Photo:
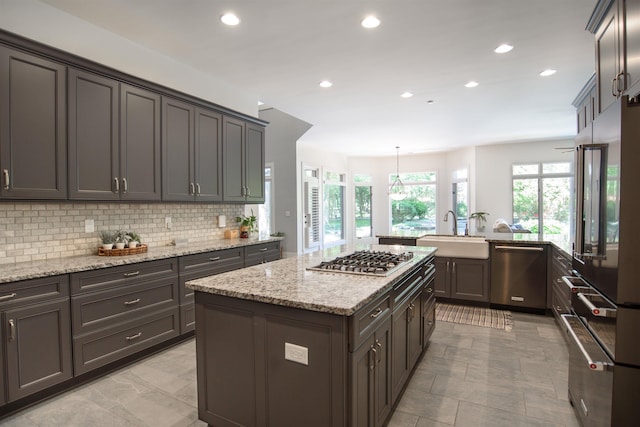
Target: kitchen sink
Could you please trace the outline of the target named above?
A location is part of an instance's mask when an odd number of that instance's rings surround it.
[[[438,248],[435,256],[446,257],[466,258],[481,259],[489,259],[489,244],[485,239],[485,237],[471,236],[437,235],[430,235],[417,239],[416,245],[434,247]]]

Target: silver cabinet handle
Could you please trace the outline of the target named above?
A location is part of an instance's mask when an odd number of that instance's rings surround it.
[[[250,196],[250,188],[248,187],[246,187],[246,196]]]
[[[618,95],[617,94],[615,91],[615,85],[617,78],[617,74],[611,81],[611,92],[612,96],[617,98]]]
[[[120,188],[119,181],[118,177],[114,177],[115,187],[115,193],[119,193],[120,192]]]
[[[543,247],[522,246],[496,246],[494,247],[498,250],[507,250],[528,251],[533,251],[540,252],[545,251]]]
[[[126,306],[131,306],[137,304],[141,301],[140,298],[135,299],[130,301],[125,301],[124,304]]]
[[[189,194],[191,194],[191,195],[195,194],[195,190],[194,183],[192,182],[190,182],[189,187]]]
[[[369,353],[370,355],[370,363],[369,367],[372,372],[375,368],[375,362],[377,358],[377,351],[372,344],[370,347],[371,352]],[[373,357],[372,361],[371,358],[371,357]]]
[[[267,248],[262,248],[258,250],[261,252],[265,252],[269,249]]]
[[[5,183],[4,184],[4,188],[5,190],[9,190],[10,188],[10,178],[8,169],[4,169],[3,172],[4,179]]]
[[[199,195],[201,194],[200,184],[198,183],[196,183],[196,194]]]
[[[218,256],[219,257],[213,257],[209,258],[209,261],[213,262],[216,261],[218,261],[222,258]]]
[[[379,307],[375,310],[375,312],[370,314],[371,319],[372,318],[376,318],[382,313],[382,309]]]
[[[126,277],[133,277],[138,275],[141,273],[138,271],[133,271],[135,272],[124,273],[123,276]]]
[[[126,178],[122,178],[123,184],[123,193],[127,193],[128,191],[128,185],[127,180]]]
[[[382,345],[377,339],[375,345],[380,349],[382,349]],[[380,364],[381,362],[381,357],[378,359],[376,359],[376,364]],[[375,355],[377,355],[377,352],[374,347],[373,351],[374,350]]]
[[[15,322],[13,319],[9,319],[10,332],[9,337],[9,341],[14,341],[16,337],[16,329]]]
[[[243,185],[241,188],[241,196],[246,196],[246,193],[245,188]]]
[[[10,293],[12,294],[3,295],[5,296],[0,296],[0,302],[9,300],[17,296],[17,294],[15,293]]]
[[[617,74],[616,75],[615,79],[616,83],[616,88],[617,96],[621,96],[625,89],[624,80],[622,84],[622,88],[621,90],[620,83],[620,79],[621,77],[624,78],[624,70],[622,70]]]
[[[580,351],[587,362],[589,369],[596,371],[604,371],[609,369],[610,365],[608,362],[597,361],[593,360],[582,344],[580,340],[567,319],[569,317],[576,317],[572,315],[565,314],[560,316],[567,330]]]
[[[142,336],[142,332],[138,332],[138,333],[131,336],[127,336],[126,339],[127,341],[131,341],[136,339]]]

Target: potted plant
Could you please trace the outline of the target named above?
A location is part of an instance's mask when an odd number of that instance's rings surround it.
[[[134,248],[138,246],[141,242],[141,237],[134,231],[131,231],[127,232],[128,243],[128,247],[130,248]]]
[[[248,238],[250,233],[257,230],[256,225],[257,219],[252,210],[251,211],[251,216],[246,216],[244,215],[236,217],[236,222],[240,224],[240,238]]]
[[[115,245],[116,249],[124,249],[124,248],[128,241],[128,236],[126,232],[122,230],[119,230],[115,232]]]
[[[105,249],[109,250],[113,248],[113,246],[116,241],[116,232],[108,231],[109,230],[99,231],[99,235],[101,239],[102,243],[102,248]]]
[[[477,231],[484,231],[485,229],[486,220],[486,216],[491,215],[487,212],[483,212],[481,211],[479,212],[475,212],[470,215],[469,219],[473,219],[475,220],[476,228]]]

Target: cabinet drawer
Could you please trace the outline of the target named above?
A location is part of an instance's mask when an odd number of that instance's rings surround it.
[[[368,337],[377,327],[381,323],[389,317],[391,313],[391,294],[388,292],[356,312],[351,318],[350,325],[350,331],[349,350],[352,351],[358,347],[362,341],[366,340]]]
[[[563,273],[560,275],[570,275],[572,268],[572,264],[571,259],[566,257],[557,250],[555,250],[551,253],[553,258],[552,263],[553,267],[557,269]]]
[[[63,297],[69,297],[69,280],[67,275],[56,276],[27,280],[5,284],[0,284],[0,309],[6,309],[17,306],[41,302]]]
[[[264,244],[253,245],[245,247],[245,267],[255,265],[280,259],[280,242],[269,242]]]
[[[177,275],[178,271],[178,263],[177,258],[171,258],[162,260],[136,263],[123,266],[113,267],[71,274],[71,294],[74,295],[89,292],[105,290],[113,287],[133,284],[141,281]]]
[[[79,335],[120,322],[137,317],[147,312],[178,306],[178,281],[176,277],[171,277],[166,279],[162,279],[124,287],[119,287],[106,291],[83,294],[72,298],[73,325],[73,336]]]
[[[176,307],[145,316],[133,321],[122,324],[74,339],[74,363],[76,375],[82,374],[145,349],[179,335],[179,315],[178,308]]]
[[[207,275],[219,273],[243,267],[244,248],[233,248],[223,250],[213,251],[185,256],[179,258],[179,270],[181,274],[185,273],[200,272],[204,271]],[[197,277],[190,277],[191,280]]]

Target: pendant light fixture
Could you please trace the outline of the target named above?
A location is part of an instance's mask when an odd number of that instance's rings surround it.
[[[395,179],[389,188],[389,196],[392,200],[397,201],[405,199],[407,196],[404,185],[401,180],[399,176],[399,146],[396,146],[397,154],[397,171]]]

